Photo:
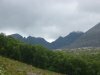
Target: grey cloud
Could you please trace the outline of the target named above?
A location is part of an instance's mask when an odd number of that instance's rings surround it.
[[[57,0],[8,0],[0,0],[0,31],[11,33],[19,33],[25,36],[32,35],[32,36],[43,37],[48,40],[53,40],[59,37],[60,36],[65,36],[70,33],[68,32],[74,31],[78,31],[78,30],[82,31],[86,31],[87,30],[94,25],[99,22],[100,18],[100,14],[98,12],[100,11],[99,6],[100,8],[100,1],[92,0]]]
[[[79,0],[79,4],[80,8],[79,6],[80,10],[86,11],[92,13],[92,12],[95,13],[100,13],[100,0]]]

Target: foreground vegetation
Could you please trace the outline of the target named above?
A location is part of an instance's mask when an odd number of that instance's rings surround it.
[[[18,41],[19,40],[16,40],[9,36],[5,36],[4,34],[0,34],[0,55],[14,59],[25,63],[30,64],[37,67],[50,70],[53,71],[62,73],[68,75],[100,75],[100,49],[95,49],[91,50],[91,49],[89,50],[84,49],[86,50],[81,49],[75,50],[70,50],[56,51],[52,51],[45,48],[41,46],[36,46],[28,45]]]
[[[39,69],[30,65],[29,65],[22,63],[21,63],[17,61],[6,58],[0,56],[0,75],[61,75],[61,74],[49,71],[45,70]]]

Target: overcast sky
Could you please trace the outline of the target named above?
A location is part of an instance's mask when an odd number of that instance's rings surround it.
[[[75,31],[86,31],[90,28],[92,27],[99,22],[100,22],[100,0],[0,0],[0,32],[5,32],[3,33],[9,34],[18,33],[24,36],[29,36],[29,35],[38,37],[42,37],[49,41],[55,40],[56,39],[60,36],[65,36],[69,34],[70,32]]]

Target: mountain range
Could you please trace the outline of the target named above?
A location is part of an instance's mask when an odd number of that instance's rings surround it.
[[[54,49],[69,48],[74,48],[89,47],[100,47],[100,23],[99,23],[93,27],[86,32],[84,33],[79,31],[75,32],[68,33],[70,34],[64,37],[60,37],[54,41],[50,43],[45,40],[44,38],[38,37],[38,38],[30,36],[26,38],[18,34],[12,34],[11,36],[23,42],[34,45],[39,45],[37,44],[42,45],[50,49]]]
[[[82,35],[85,33],[81,32],[77,31],[79,32],[72,32],[68,35],[64,37],[60,37],[51,43],[47,42],[44,38],[38,37],[38,38],[30,36],[29,36],[26,38],[22,36],[19,34],[13,34],[9,36],[15,37],[14,38],[26,43],[34,45],[41,45],[47,47],[45,48],[53,49],[57,49],[65,47],[63,46],[68,46],[76,40]]]

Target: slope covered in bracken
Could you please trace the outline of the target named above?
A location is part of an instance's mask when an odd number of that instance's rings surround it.
[[[45,70],[40,69],[32,66],[30,65],[25,64],[11,59],[5,58],[0,56],[0,75],[63,75],[58,73],[57,73]]]

